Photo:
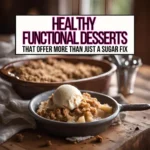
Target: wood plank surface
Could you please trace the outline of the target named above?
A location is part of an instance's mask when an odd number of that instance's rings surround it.
[[[150,139],[150,132],[146,131],[146,134],[141,132],[144,131],[150,128],[150,110],[146,110],[148,111],[136,112],[126,112],[126,117],[124,121],[120,125],[112,126],[106,131],[100,135],[104,138],[103,139],[102,143],[95,143],[93,138],[76,144],[72,143],[69,142],[64,139],[50,136],[49,134],[44,131],[38,130],[27,130],[20,132],[24,135],[24,139],[21,143],[15,141],[15,136],[14,136],[6,142],[4,143],[0,146],[0,150],[50,150],[48,149],[55,150],[76,150],[80,149],[85,150],[101,150],[99,149],[106,150],[113,150],[117,149],[119,150],[123,150],[128,147],[126,146],[128,145],[132,145],[132,150],[136,150],[139,145],[137,142],[138,137],[144,141],[141,137],[145,137],[145,141],[146,140]],[[127,97],[126,98],[126,102],[129,103],[150,103],[150,67],[148,66],[142,66],[139,71],[138,74],[136,81],[135,88],[135,92],[134,94]],[[50,147],[46,147],[45,144],[47,140],[51,140],[52,144]],[[147,145],[144,146],[147,148],[142,150],[149,150],[150,148],[150,142],[145,142]],[[39,140],[37,136],[37,135],[41,135],[42,136]],[[136,144],[132,144],[130,143],[135,143]],[[145,136],[142,135],[144,134]]]

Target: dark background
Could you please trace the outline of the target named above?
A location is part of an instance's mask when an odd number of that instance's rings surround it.
[[[134,14],[135,16],[135,55],[140,56],[145,64],[150,64],[150,32],[150,10],[149,12],[150,1],[148,0],[90,0],[90,5],[91,7],[90,14],[123,14],[127,15]],[[59,2],[60,0],[4,0],[0,0],[0,36],[3,35],[7,35],[15,33],[15,17],[16,15],[37,14],[45,15],[52,14],[60,14],[59,9],[60,9]],[[70,3],[67,7],[71,8],[72,10],[71,14],[81,14],[81,9],[85,9],[79,6],[81,5],[81,0],[68,0],[69,3]],[[66,0],[61,0],[62,1],[68,1]],[[82,5],[84,6],[84,2]],[[60,7],[64,7],[63,5]],[[72,1],[72,3],[69,2]]]

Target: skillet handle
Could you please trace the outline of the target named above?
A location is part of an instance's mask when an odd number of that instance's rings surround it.
[[[146,110],[150,109],[150,104],[124,104],[120,105],[121,107],[120,111],[139,111]]]

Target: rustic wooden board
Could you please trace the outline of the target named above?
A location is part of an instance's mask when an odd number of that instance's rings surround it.
[[[139,134],[131,139],[120,147],[118,150],[127,150],[129,149],[134,150],[132,149],[141,150],[149,150],[150,148],[149,144],[150,142],[150,137],[149,139],[150,135],[150,129],[148,129],[144,131]]]
[[[103,138],[103,142],[101,143],[95,143],[94,144],[93,139],[87,140],[77,144],[70,143],[65,140],[60,138],[52,137],[45,132],[44,131],[36,130],[26,130],[21,132],[25,137],[23,141],[24,142],[19,143],[15,141],[15,136],[0,146],[0,150],[50,150],[48,149],[55,150],[61,150],[59,149],[66,150],[78,150],[76,149],[88,150],[92,149],[93,150],[101,150],[99,149],[108,150],[116,150],[114,149],[122,150],[129,149],[131,148],[126,146],[128,145],[132,145],[132,142],[136,143],[142,141],[140,142],[144,142],[144,137],[146,141],[147,140],[150,139],[150,133],[148,129],[146,132],[145,130],[149,128],[150,128],[150,110],[146,110],[148,111],[136,112],[128,112],[126,113],[127,115],[124,122],[121,125],[111,126],[108,130],[101,134]],[[135,94],[131,95],[126,98],[128,104],[129,103],[150,103],[150,84],[148,84],[150,81],[150,67],[148,66],[143,66],[139,71],[135,86]],[[150,148],[150,142],[145,141],[143,145],[143,150],[149,150]],[[48,147],[43,146],[47,140],[51,140],[52,142],[52,146]],[[139,144],[134,144],[134,146],[132,146],[132,150],[137,149],[138,149]],[[39,134],[43,137],[40,139],[38,139],[37,136]],[[135,130],[136,127],[140,128],[138,129],[140,130]],[[139,138],[138,137],[143,140],[135,140]],[[141,133],[143,132],[141,131],[145,131],[145,133]]]

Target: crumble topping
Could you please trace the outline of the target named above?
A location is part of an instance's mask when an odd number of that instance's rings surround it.
[[[97,66],[91,65],[86,64],[81,62],[76,64],[74,64],[70,62],[62,60],[57,60],[53,58],[48,58],[44,59],[38,60],[33,60],[29,61],[21,66],[13,67],[8,68],[8,71],[9,75],[16,77],[18,79],[26,81],[35,82],[42,82],[46,83],[53,82],[61,82],[69,80],[74,80],[86,78],[98,75],[102,73],[103,72],[101,68]]]
[[[80,105],[76,108],[72,110],[70,110],[66,108],[59,108],[49,109],[48,104],[49,101],[53,101],[53,94],[48,98],[50,99],[42,102],[37,110],[38,115],[39,115],[47,119],[59,121],[66,122],[72,122],[81,123],[90,122],[98,120],[102,118],[104,118],[112,114],[112,107],[107,104],[102,104],[95,98],[91,97],[91,95],[87,93],[83,93],[83,97]]]

